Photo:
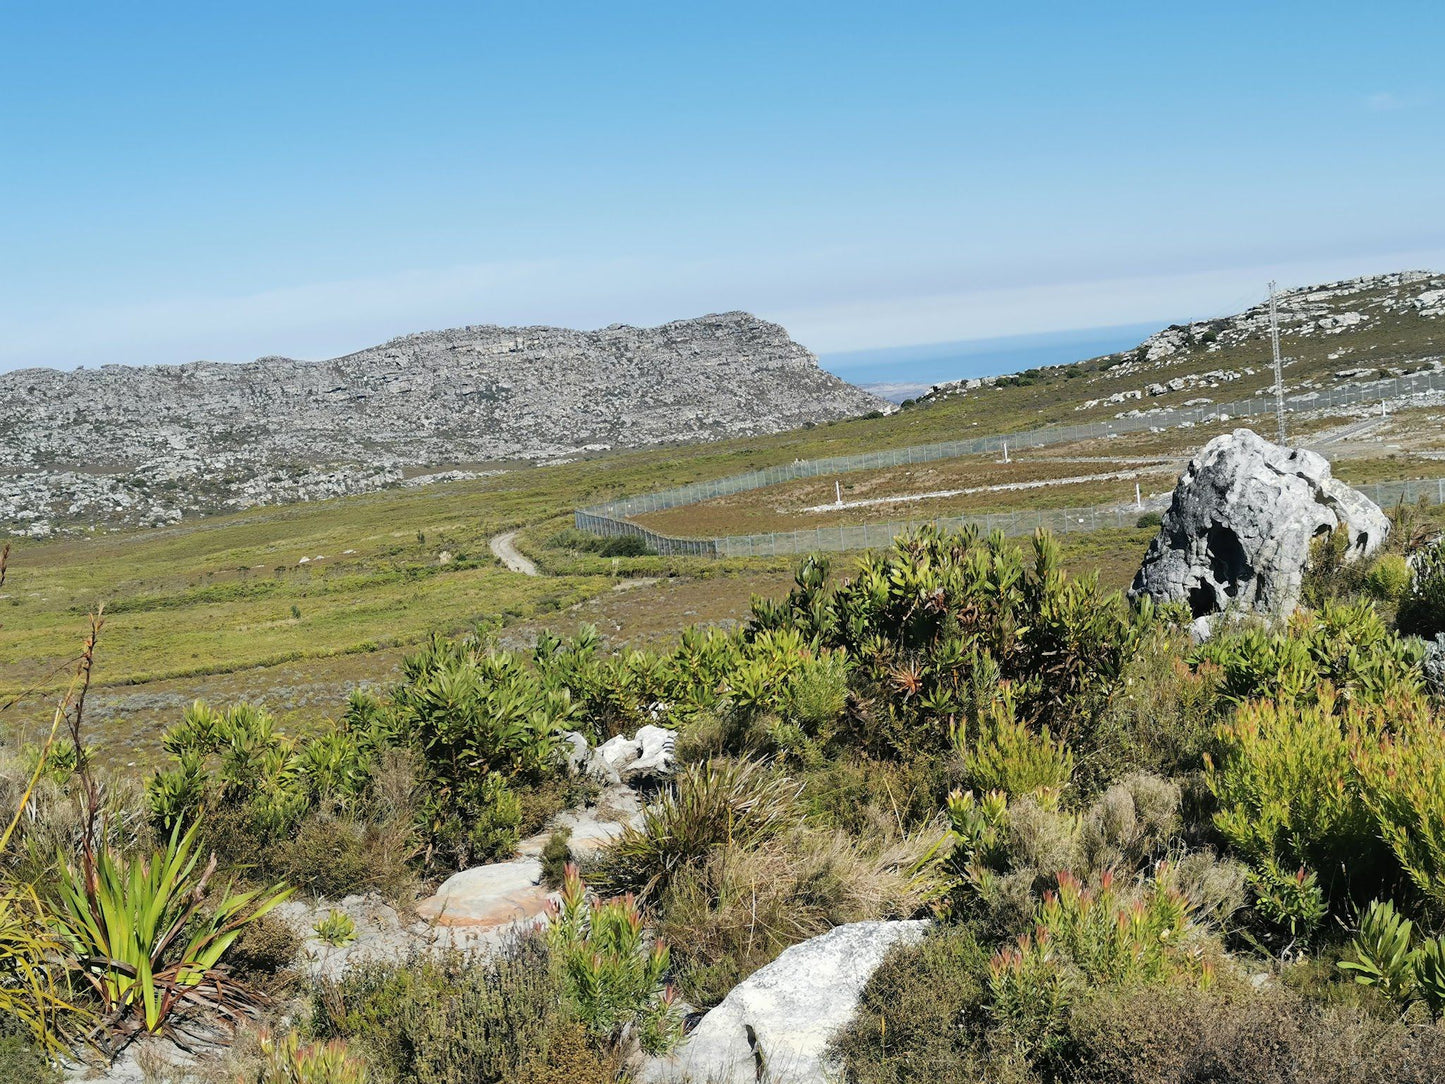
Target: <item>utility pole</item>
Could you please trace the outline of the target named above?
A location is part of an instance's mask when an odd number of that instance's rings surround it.
[[[1282,363],[1280,351],[1275,284],[1273,280],[1269,284],[1270,320],[1276,400],[1278,443],[1284,445],[1286,441],[1285,418],[1283,391]]]

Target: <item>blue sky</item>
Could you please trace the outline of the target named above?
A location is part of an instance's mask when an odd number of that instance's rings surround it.
[[[1445,266],[1445,6],[1434,2],[1135,4],[629,4],[355,3],[13,4],[0,7],[0,367],[332,355],[411,330],[467,323],[641,324],[741,307],[778,320],[820,353],[1060,331],[1211,315],[1257,300],[1271,275],[1288,284],[1407,266]]]

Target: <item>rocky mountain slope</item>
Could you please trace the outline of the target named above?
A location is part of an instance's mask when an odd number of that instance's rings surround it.
[[[939,401],[1021,382],[1034,382],[1072,400],[1079,421],[1166,413],[1179,407],[1236,400],[1271,391],[1274,383],[1269,332],[1269,307],[1267,301],[1235,315],[1164,328],[1131,350],[1071,365],[1053,366],[1013,376],[989,377],[935,385],[923,401]],[[1295,396],[1440,365],[1445,350],[1445,275],[1418,270],[1358,278],[1280,292],[1276,299],[1287,396]]]
[[[203,362],[174,366],[133,367],[113,365],[67,372],[33,369],[0,374],[0,530],[38,535],[74,525],[162,524],[196,512],[314,498],[480,473],[509,461],[546,462],[609,449],[772,432],[879,409],[884,403],[818,368],[816,358],[776,324],[736,311],[647,328],[616,325],[596,331],[478,326],[410,335],[331,361],[307,362],[272,356],[240,365]]]

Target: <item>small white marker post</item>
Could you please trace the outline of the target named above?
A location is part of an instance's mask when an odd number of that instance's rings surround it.
[[[836,506],[841,508],[843,503],[841,497],[841,487],[839,482],[835,481],[835,492]]]
[[[1136,510],[1142,510],[1142,497],[1139,483],[1136,482]]]
[[[1381,414],[1382,418],[1387,417],[1387,406],[1386,401],[1382,399],[1381,408]]]
[[[1003,450],[1003,462],[1008,463],[1010,462],[1007,442],[1005,441],[1002,446]]]

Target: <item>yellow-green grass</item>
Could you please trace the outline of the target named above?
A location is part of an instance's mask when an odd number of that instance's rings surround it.
[[[705,537],[956,516],[1025,509],[1073,507],[1132,501],[1136,480],[1147,493],[1171,488],[1177,469],[1169,463],[1129,463],[1109,460],[1081,462],[1049,458],[1046,452],[1005,463],[991,456],[970,456],[924,464],[798,480],[634,517],[634,521],[662,533],[683,537]],[[835,509],[822,507],[834,503],[837,482],[846,507]],[[885,499],[941,492],[953,495],[907,500]],[[984,488],[1037,482],[1048,484],[1012,489]],[[877,501],[866,505],[847,507],[852,501]],[[1128,477],[1099,478],[1109,473]],[[976,489],[983,492],[955,492]]]

